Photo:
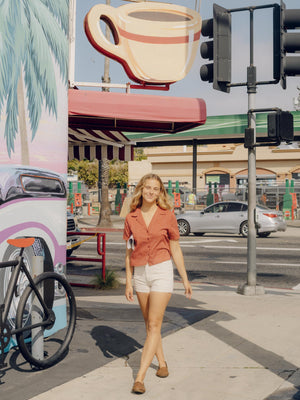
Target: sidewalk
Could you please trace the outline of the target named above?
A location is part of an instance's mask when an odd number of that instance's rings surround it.
[[[150,400],[285,400],[300,399],[300,383],[299,308],[300,292],[283,290],[266,290],[266,295],[250,297],[237,294],[235,288],[231,287],[197,284],[193,284],[193,298],[189,301],[183,295],[182,285],[176,282],[174,293],[166,313],[166,320],[172,320],[172,324],[178,324],[178,329],[168,335],[163,331],[163,343],[170,372],[170,377],[161,380],[155,376],[155,363],[149,368],[145,381],[146,393],[140,398]],[[32,398],[31,400],[78,400],[86,399],[129,400],[137,397],[130,393],[134,377],[137,371],[140,355],[140,349],[125,358],[118,358],[104,366]],[[100,303],[103,308],[107,304],[115,304],[126,311],[132,307],[120,293],[115,295],[113,291],[106,296],[94,295],[76,298],[78,302]],[[111,318],[107,315],[107,324]],[[133,306],[137,307],[136,298]]]
[[[98,228],[96,227],[97,225],[99,216],[97,215],[93,215],[89,216],[83,216],[78,218],[78,224],[79,228],[83,231],[92,231],[90,232],[98,231],[102,232],[119,231],[123,231],[124,225],[124,221],[125,219],[120,217],[119,215],[112,215],[110,216],[111,220],[111,226]]]

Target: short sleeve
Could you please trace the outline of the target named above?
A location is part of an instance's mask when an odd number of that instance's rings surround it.
[[[180,236],[176,217],[174,213],[170,211],[169,214],[169,225],[168,229],[169,239],[172,240],[179,240]]]
[[[127,241],[130,237],[132,233],[128,222],[128,218],[126,217],[124,225],[123,238],[123,239]]]

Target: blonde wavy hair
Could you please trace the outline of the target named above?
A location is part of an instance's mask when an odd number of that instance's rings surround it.
[[[161,179],[158,175],[151,173],[149,173],[142,177],[138,183],[133,194],[133,196],[130,205],[130,212],[134,211],[142,206],[142,200],[143,202],[142,193],[143,189],[146,185],[146,181],[150,179],[153,179],[158,181],[160,186],[160,191],[159,196],[157,200],[157,205],[161,208],[165,210],[169,210],[173,208],[172,200],[170,196],[168,194],[163,184]]]

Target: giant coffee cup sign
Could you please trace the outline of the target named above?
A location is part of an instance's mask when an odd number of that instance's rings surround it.
[[[117,8],[102,4],[94,5],[85,18],[84,25],[86,34],[91,44],[101,53],[121,63],[130,79],[140,83],[162,84],[175,82],[184,78],[189,71],[194,61],[198,48],[201,29],[201,18],[198,12],[185,7],[171,4],[148,2],[126,4]],[[100,20],[106,22],[113,33],[114,43],[107,40],[101,29]]]

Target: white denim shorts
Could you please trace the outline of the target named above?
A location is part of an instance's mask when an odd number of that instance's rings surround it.
[[[136,292],[150,293],[151,292],[159,292],[172,293],[173,291],[174,282],[173,265],[171,260],[169,260],[150,266],[148,265],[134,268],[134,273],[133,277],[134,285]]]

